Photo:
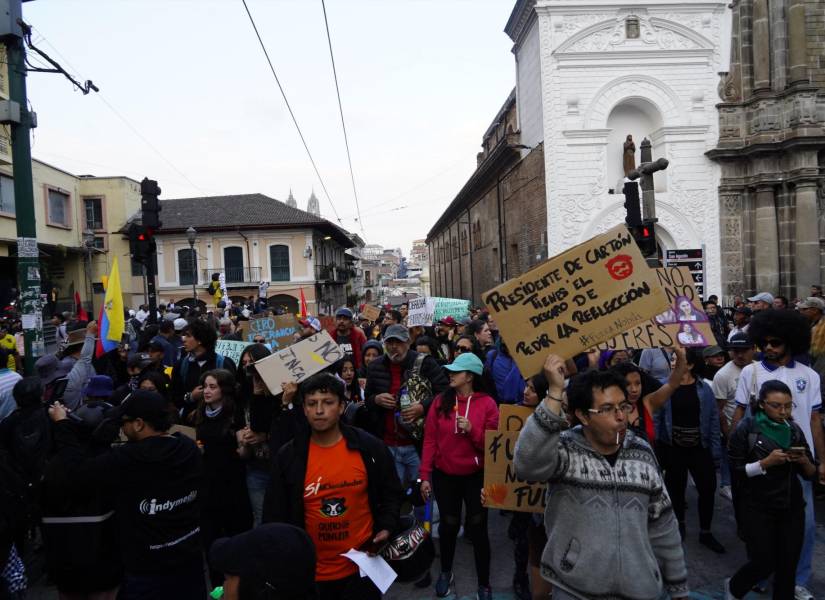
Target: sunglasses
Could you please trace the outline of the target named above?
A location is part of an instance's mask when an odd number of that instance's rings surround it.
[[[768,339],[764,340],[764,347],[771,347],[776,348],[784,346],[785,342],[782,340],[773,338],[775,339]]]
[[[472,347],[464,346],[460,345],[456,347],[456,351],[457,353],[470,352],[472,351]]]

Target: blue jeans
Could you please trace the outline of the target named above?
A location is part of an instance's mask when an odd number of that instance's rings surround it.
[[[728,454],[727,449],[727,437],[722,436],[722,450],[719,470],[720,468],[720,487],[731,487],[731,474]]]
[[[269,471],[247,466],[246,478],[248,491],[253,517],[253,527],[258,527],[262,521],[262,515],[265,493],[269,483],[270,475]]]
[[[417,481],[420,464],[420,459],[414,445],[407,445],[405,446],[388,446],[394,461],[398,477],[402,486]]]
[[[800,477],[804,499],[806,504],[805,509],[805,527],[803,544],[796,572],[796,585],[806,587],[812,572],[812,557],[815,540],[816,526],[814,511],[814,507],[813,486],[812,482],[804,480]]]

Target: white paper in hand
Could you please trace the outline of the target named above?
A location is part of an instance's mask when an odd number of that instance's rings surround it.
[[[349,549],[351,550],[341,555],[346,557],[359,566],[361,577],[365,576],[369,577],[383,595],[387,591],[398,575],[381,556],[371,556],[364,552],[353,549]]]

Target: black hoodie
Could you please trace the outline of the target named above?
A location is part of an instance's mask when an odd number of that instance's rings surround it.
[[[199,493],[203,472],[201,453],[193,441],[179,434],[155,436],[138,442],[128,442],[94,458],[89,458],[70,423],[65,420],[56,424],[56,442],[58,455],[64,458],[77,485],[96,485],[113,493],[123,562],[126,571],[132,573],[151,573],[175,571],[179,566],[191,564],[201,558]]]

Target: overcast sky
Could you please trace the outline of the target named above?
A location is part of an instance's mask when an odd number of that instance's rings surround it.
[[[76,174],[144,176],[159,180],[165,198],[260,192],[284,201],[291,187],[302,209],[314,187],[324,216],[335,222],[335,213],[318,182],[256,39],[241,0],[38,0],[24,4],[24,19],[35,27],[33,42],[81,79],[92,79],[102,93],[84,96],[59,75],[31,73],[28,80],[29,99],[39,118],[33,134],[33,156]],[[413,240],[424,236],[474,170],[482,136],[514,85],[515,71],[510,39],[502,32],[514,2],[507,0],[325,0],[329,21],[366,241],[403,249],[406,256]],[[247,0],[275,67],[345,229],[359,232],[320,0]]]

